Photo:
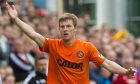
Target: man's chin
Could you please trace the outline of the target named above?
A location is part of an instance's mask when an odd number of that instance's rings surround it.
[[[63,38],[64,41],[69,41],[71,39],[67,38]]]

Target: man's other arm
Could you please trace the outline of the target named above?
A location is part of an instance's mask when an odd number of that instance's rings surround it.
[[[122,67],[118,64],[114,62],[107,59],[106,58],[105,62],[103,62],[102,66],[108,70],[113,73],[120,74],[127,75],[127,76],[132,78],[135,77],[136,70],[132,68],[126,69]]]

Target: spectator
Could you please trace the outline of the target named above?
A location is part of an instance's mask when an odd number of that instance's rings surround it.
[[[29,74],[27,78],[25,79],[23,84],[46,84],[46,77],[47,79],[46,73],[47,65],[46,67],[47,63],[46,58],[42,53],[41,55],[36,57],[35,62],[35,66],[34,64],[35,70],[35,71]]]
[[[2,81],[6,75],[6,71],[5,71],[4,67],[0,67],[0,77]]]
[[[11,53],[10,54],[9,61],[9,65],[13,68],[15,79],[16,77],[16,82],[22,82],[27,76],[30,71],[32,71],[33,67],[30,62],[28,58],[27,60],[27,53],[25,53],[24,49],[24,45],[22,39],[16,39],[14,42],[13,48]]]
[[[2,64],[7,61],[8,57],[8,50],[7,39],[4,35],[3,33],[4,33],[2,26],[0,26],[0,63],[2,63]]]
[[[3,84],[15,84],[15,77],[12,75],[6,75],[3,81]]]
[[[99,76],[98,77],[99,83],[97,84],[112,84],[112,77],[113,77],[111,72],[110,72],[103,68],[101,68],[101,72]]]
[[[7,66],[5,67],[6,75],[13,75],[14,74],[13,70],[11,66]]]
[[[134,56],[134,66],[136,67],[137,71],[137,76],[136,74],[137,78],[136,76],[137,80],[137,83],[140,84],[140,57],[138,56]]]

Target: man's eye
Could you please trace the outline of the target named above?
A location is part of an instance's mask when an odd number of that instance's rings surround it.
[[[62,28],[64,28],[64,26],[59,26]]]
[[[67,25],[67,27],[71,27],[71,25]]]

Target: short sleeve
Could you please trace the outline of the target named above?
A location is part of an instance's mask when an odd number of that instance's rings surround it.
[[[99,53],[99,52],[95,46],[92,44],[90,42],[88,46],[89,50],[89,60],[96,64],[98,66],[102,65],[102,64],[106,59],[103,55]]]
[[[45,52],[47,52],[48,54],[49,50],[49,39],[47,38],[45,38],[44,46],[42,47],[43,48],[39,47],[40,51]]]

